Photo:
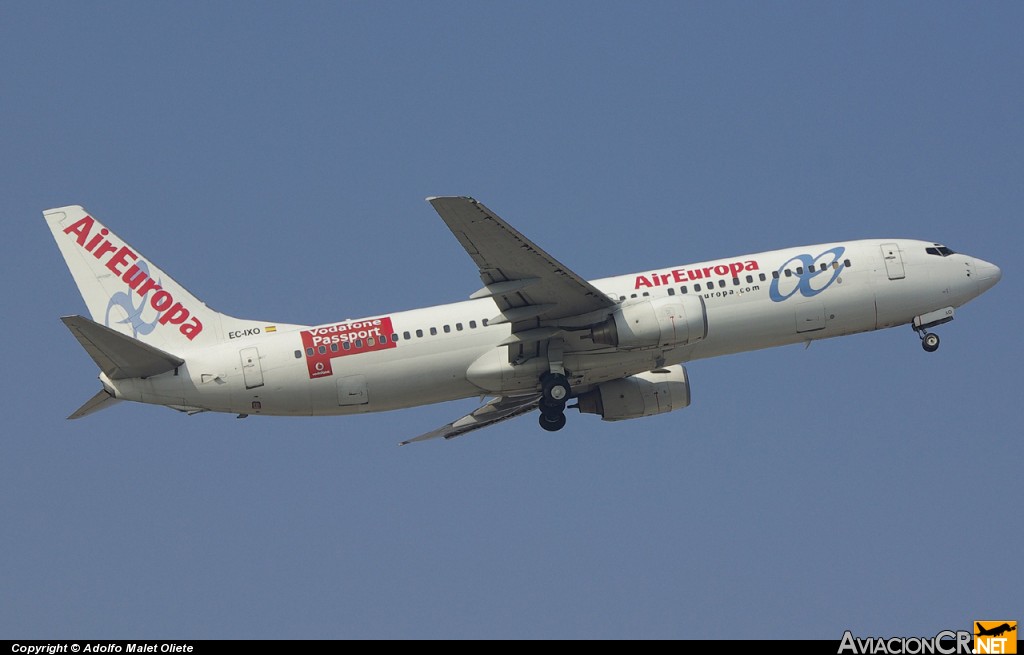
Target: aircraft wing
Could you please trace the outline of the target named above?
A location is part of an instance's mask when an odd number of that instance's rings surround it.
[[[471,413],[442,427],[402,442],[398,445],[404,445],[440,437],[448,440],[478,429],[531,412],[538,406],[540,394],[532,394],[527,396],[496,397]]]
[[[470,298],[492,297],[506,318],[505,322],[513,322],[513,333],[538,325],[536,320],[554,320],[614,307],[616,303],[588,282],[559,262],[475,199],[467,197],[430,197],[429,201],[477,265],[485,287]]]

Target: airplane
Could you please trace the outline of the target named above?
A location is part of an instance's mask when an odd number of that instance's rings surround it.
[[[1012,627],[1007,621],[991,628],[985,628],[981,622],[976,622],[977,631],[974,636],[1000,636],[1006,632],[1016,630],[1016,622]]]
[[[78,205],[45,210],[44,216],[92,317],[71,314],[62,320],[99,367],[101,390],[67,418],[78,419],[122,400],[161,405],[189,414],[211,411],[238,415],[341,415],[392,410],[473,397],[487,401],[468,415],[401,443],[454,437],[535,411],[544,431],[563,429],[567,407],[615,422],[683,409],[690,404],[690,382],[684,364],[693,360],[871,331],[910,324],[928,353],[937,350],[940,338],[930,329],[954,319],[955,309],[985,292],[1002,278],[998,266],[930,241],[891,238],[856,240],[775,250],[586,281],[472,197],[426,198],[478,267],[483,286],[465,301],[311,326],[235,318],[213,310]]]

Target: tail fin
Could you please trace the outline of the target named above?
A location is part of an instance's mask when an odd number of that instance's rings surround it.
[[[163,271],[141,255],[78,205],[45,210],[44,217],[95,322],[161,350],[180,353],[195,346],[210,345],[223,340],[225,322],[244,322],[213,311]]]

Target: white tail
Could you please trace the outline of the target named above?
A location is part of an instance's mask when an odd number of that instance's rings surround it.
[[[223,341],[226,329],[234,329],[240,324],[255,324],[215,312],[79,206],[68,206],[44,211],[45,218],[94,321],[142,342],[171,353],[182,353],[194,347],[211,345]]]

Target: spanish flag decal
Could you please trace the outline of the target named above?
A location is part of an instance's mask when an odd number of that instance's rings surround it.
[[[265,333],[271,333],[276,332],[276,326],[266,326],[264,330]]]

